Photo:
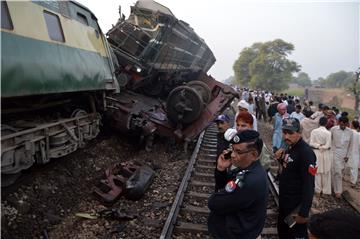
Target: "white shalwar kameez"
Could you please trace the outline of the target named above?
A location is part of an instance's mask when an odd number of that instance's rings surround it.
[[[349,158],[351,155],[351,148],[353,135],[353,131],[347,127],[343,130],[340,129],[340,126],[335,126],[331,128],[332,138],[333,163],[332,164],[332,179],[334,192],[337,194],[341,194],[343,190],[342,187],[343,170],[345,166],[345,157]]]
[[[352,144],[350,157],[348,163],[347,161],[347,166],[350,167],[350,180],[353,185],[355,185],[357,181],[358,177],[358,171],[360,156],[360,132],[355,131],[357,130],[352,129],[353,133],[353,140]]]
[[[310,140],[310,136],[312,131],[313,130],[317,128],[319,124],[319,120],[314,120],[310,118],[304,118],[300,123],[302,130],[301,134],[304,141],[309,144]]]
[[[331,195],[331,169],[332,159],[333,155],[331,149],[331,132],[327,130],[324,126],[320,126],[319,128],[312,130],[310,137],[310,145],[314,150],[317,159],[316,162],[318,168],[315,177],[315,192],[324,194]]]

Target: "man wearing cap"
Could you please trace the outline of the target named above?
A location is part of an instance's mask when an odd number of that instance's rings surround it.
[[[215,120],[218,129],[217,140],[217,157],[218,159],[219,155],[223,153],[223,151],[229,148],[229,142],[224,138],[224,134],[226,131],[226,130],[230,128],[230,118],[226,115],[224,114],[220,114]]]
[[[219,157],[215,174],[216,186],[221,190],[213,194],[209,199],[208,206],[210,210],[210,214],[208,220],[208,229],[213,238],[218,239],[234,238],[253,239],[258,237],[261,233],[265,223],[267,203],[268,187],[266,174],[259,161],[259,158],[263,143],[259,137],[259,133],[253,130],[245,130],[234,135],[231,141],[232,145],[231,159],[226,160],[223,154]],[[236,169],[230,170],[232,164]]]
[[[237,105],[238,107],[238,112],[235,116],[235,120],[237,116],[240,112],[249,112],[250,114],[249,109],[249,104],[244,100],[240,100],[242,101],[239,101]],[[253,130],[257,131],[257,122],[256,117],[252,114],[251,114],[253,118]],[[234,123],[234,128],[236,128],[236,119]]]
[[[285,118],[282,125],[283,139],[287,147],[287,148],[283,156],[279,161],[283,168],[281,173],[279,176],[279,202],[278,231],[278,235],[280,239],[303,238],[308,238],[307,231],[307,220],[311,206],[314,193],[314,178],[317,170],[316,163],[316,157],[310,146],[302,140],[300,129],[300,122],[295,118]],[[297,223],[291,227],[291,223],[287,224],[284,218],[293,220]]]

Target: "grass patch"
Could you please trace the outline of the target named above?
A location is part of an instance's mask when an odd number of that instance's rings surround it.
[[[291,87],[283,92],[287,93],[288,95],[295,96],[300,96],[298,97],[304,96],[305,92],[305,89],[303,88],[293,87]]]

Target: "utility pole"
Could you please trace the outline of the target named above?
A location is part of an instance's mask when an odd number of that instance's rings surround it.
[[[360,70],[360,66],[355,73],[355,79],[353,85],[353,93],[355,97],[355,104],[354,109],[357,115],[358,114],[359,114],[360,95],[360,88],[358,84],[359,84]]]

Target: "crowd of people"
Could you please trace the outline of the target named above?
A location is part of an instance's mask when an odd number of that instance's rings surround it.
[[[360,221],[360,217],[345,211],[335,211],[319,216],[309,218],[309,212],[315,197],[329,197],[333,191],[336,198],[340,198],[343,191],[342,183],[344,168],[349,167],[352,187],[356,187],[358,175],[360,144],[360,131],[358,118],[349,122],[348,114],[322,104],[315,108],[313,102],[301,101],[299,97],[294,97],[283,94],[273,94],[269,92],[243,90],[236,101],[232,103],[235,115],[234,121],[227,115],[219,115],[215,121],[219,129],[217,153],[218,157],[215,172],[215,191],[209,199],[208,205],[211,212],[208,221],[208,230],[214,238],[259,238],[265,223],[268,187],[266,173],[270,166],[271,160],[277,160],[279,164],[277,179],[279,183],[279,212],[277,225],[279,238],[328,238],[321,227],[326,224],[318,221],[329,220],[328,216],[334,217],[346,214]],[[257,130],[257,120],[262,120],[273,125],[272,149],[267,148]],[[360,227],[348,227],[358,235]],[[357,238],[349,236],[344,238]]]

